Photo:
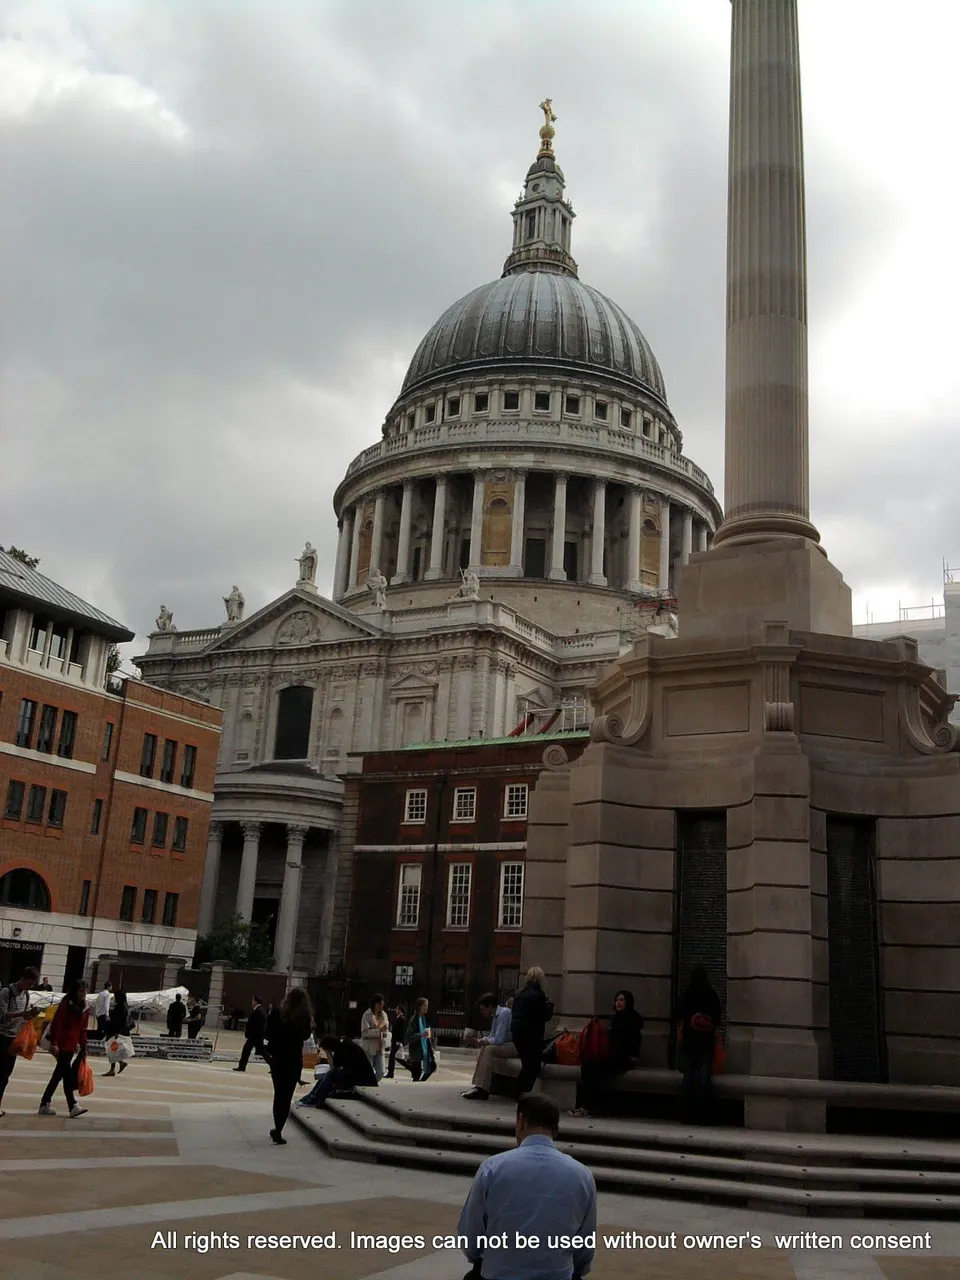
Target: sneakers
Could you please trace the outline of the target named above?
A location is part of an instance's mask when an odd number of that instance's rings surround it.
[[[77,1118],[88,1112],[88,1109],[77,1104],[76,1104],[69,1110],[69,1118]]]
[[[474,1087],[469,1090],[462,1093],[461,1096],[467,1100],[488,1100],[489,1094],[487,1090],[478,1087]]]
[[[38,1110],[38,1116],[55,1116],[56,1112],[52,1106],[48,1104],[41,1104]]]

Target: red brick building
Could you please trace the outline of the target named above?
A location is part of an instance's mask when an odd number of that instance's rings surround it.
[[[193,953],[220,728],[220,710],[130,679],[104,689],[109,644],[134,638],[132,632],[34,570],[0,552],[0,982],[8,981],[25,964],[35,964],[57,989],[104,958],[122,971],[124,985],[131,990],[160,986]]]
[[[574,760],[586,746],[590,735],[580,731],[413,747],[353,757],[358,772],[348,776],[344,812],[357,811],[353,832],[345,831],[343,853],[351,868],[345,970],[351,981],[350,997],[360,1006],[371,992],[381,990],[391,1002],[407,1003],[421,994],[430,998],[435,1025],[452,1037],[475,1017],[477,996],[490,989],[506,999],[519,984],[528,803],[550,748]]]

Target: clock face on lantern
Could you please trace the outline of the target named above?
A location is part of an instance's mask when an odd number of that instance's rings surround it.
[[[534,192],[540,192],[542,189],[542,185],[539,183],[535,183],[532,188]]]

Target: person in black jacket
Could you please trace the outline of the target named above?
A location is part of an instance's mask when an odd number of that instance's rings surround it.
[[[596,1108],[611,1077],[620,1074],[634,1067],[639,1059],[644,1019],[636,1009],[633,993],[627,990],[616,992],[614,1003],[614,1012],[610,1022],[610,1034],[609,1051],[606,1057],[597,1061],[581,1062],[580,1106],[575,1114],[585,1115],[589,1114],[588,1108]]]
[[[394,1078],[398,1051],[405,1039],[407,1027],[406,1012],[404,1007],[400,1005],[395,1009],[391,1032],[391,1044],[388,1059],[386,1078]],[[400,1064],[405,1065],[403,1057]]]
[[[689,985],[679,1000],[676,1016],[680,1067],[683,1073],[681,1088],[684,1120],[702,1124],[708,1121],[712,1094],[711,1077],[716,1036],[723,1020],[719,997],[710,984],[704,967],[696,964],[691,971]]]
[[[187,1015],[187,1010],[180,993],[177,993],[176,997],[168,1008],[166,1017],[167,1035],[172,1038],[179,1038],[182,1034],[182,1028]]]
[[[129,1009],[127,997],[123,991],[118,989],[114,993],[113,1003],[106,1026],[105,1043],[109,1043],[114,1038],[118,1036],[129,1036],[137,1024]],[[117,1075],[117,1065],[115,1061],[104,1075],[104,1078]],[[121,1075],[128,1065],[126,1061],[119,1061],[119,1072]]]
[[[252,1010],[247,1020],[245,1028],[245,1039],[238,1066],[233,1070],[241,1073],[245,1072],[250,1056],[255,1051],[263,1057],[265,1035],[267,1020],[260,997],[254,996],[252,1002]]]
[[[521,1063],[521,1069],[518,1080],[518,1094],[522,1096],[531,1090],[539,1075],[542,1061],[545,1026],[553,1018],[554,1006],[544,993],[545,975],[540,967],[532,967],[527,971],[524,987],[514,996],[510,1034]]]
[[[330,1069],[320,1077],[311,1092],[299,1102],[301,1106],[323,1107],[330,1096],[338,1092],[346,1092],[358,1087],[377,1087],[378,1083],[372,1062],[360,1045],[347,1037],[341,1038],[331,1035],[322,1037],[320,1045],[330,1065]]]
[[[287,995],[279,1009],[273,1007],[267,1020],[265,1054],[269,1063],[274,1093],[273,1110],[274,1128],[269,1132],[274,1144],[283,1145],[287,1142],[281,1133],[289,1114],[291,1101],[302,1071],[304,1042],[312,1035],[313,1017],[309,997],[302,988],[293,988]]]

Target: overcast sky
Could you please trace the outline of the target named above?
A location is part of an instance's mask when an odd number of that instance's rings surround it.
[[[351,457],[376,440],[419,339],[450,302],[499,274],[511,241],[510,209],[537,149],[541,98],[554,98],[557,152],[576,212],[572,246],[583,279],[618,301],[644,330],[659,358],[687,452],[722,487],[726,139],[730,8],[726,0],[301,0],[76,0],[0,1],[0,289],[0,543],[27,546],[50,575],[145,635],[164,601],[182,630],[220,622],[223,596],[238,582],[251,612],[293,584],[305,538],[321,549],[320,589],[329,592],[337,533],[330,498]],[[960,566],[956,489],[960,466],[960,404],[957,134],[960,6],[953,0],[801,0],[810,274],[812,513],[830,555],[854,589],[855,622],[941,597],[941,560]]]

